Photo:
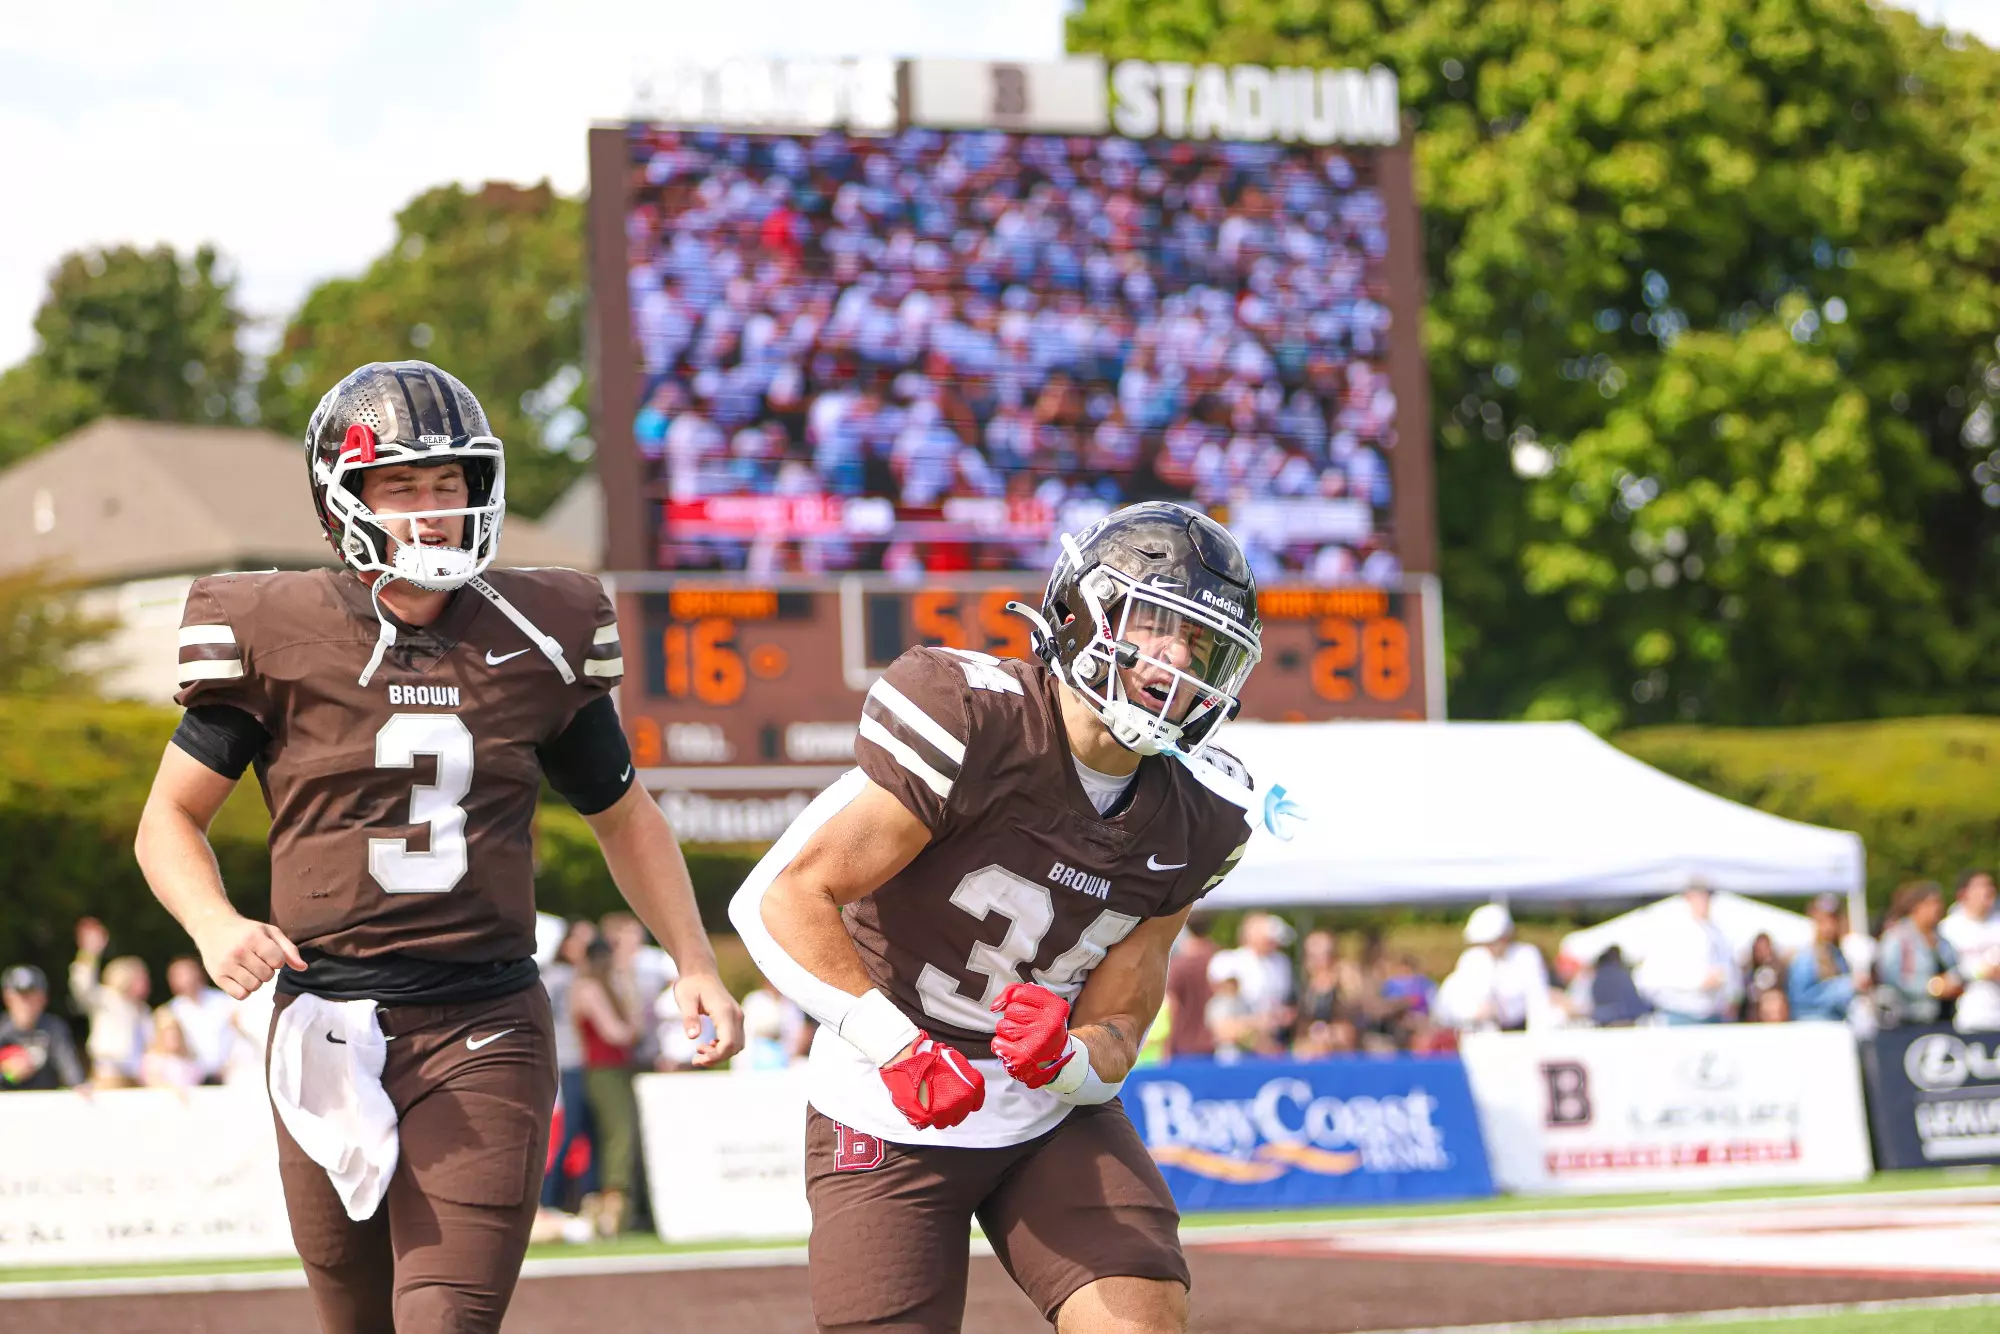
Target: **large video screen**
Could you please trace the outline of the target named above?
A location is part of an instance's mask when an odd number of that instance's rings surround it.
[[[909,130],[885,137],[727,132],[634,126],[628,132],[627,280],[640,390],[632,431],[646,464],[658,569],[796,573],[1046,570],[1057,537],[1128,501],[1161,497],[1192,503],[1230,524],[1263,578],[1390,586],[1401,576],[1390,520],[1398,403],[1390,389],[1386,211],[1367,151],[1289,145]]]

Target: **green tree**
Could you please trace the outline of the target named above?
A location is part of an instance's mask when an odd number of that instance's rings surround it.
[[[1601,727],[1682,717],[1758,722],[1863,716],[1889,708],[2000,708],[1989,668],[2000,634],[1992,590],[2000,573],[2000,457],[1990,458],[2000,384],[1993,341],[2000,318],[2000,56],[1856,0],[1087,0],[1070,21],[1070,45],[1114,58],[1391,66],[1416,127],[1415,171],[1428,273],[1425,337],[1435,394],[1442,559],[1455,714],[1581,716]]]
[[[77,604],[76,590],[50,577],[44,569],[30,569],[0,576],[0,695],[41,695],[86,692],[94,686],[97,678],[79,659],[79,652],[99,643],[115,628],[115,620],[90,615]]]
[[[245,366],[235,339],[245,319],[235,301],[234,282],[215,250],[204,245],[187,258],[164,246],[144,251],[125,246],[67,254],[51,275],[49,290],[34,320],[38,346],[25,361],[0,375],[0,465],[11,462],[101,415],[121,415],[161,421],[215,423],[238,421]]]
[[[360,277],[329,280],[312,291],[290,322],[258,392],[262,419],[275,429],[301,435],[319,398],[347,372],[370,361],[416,358],[432,361],[464,380],[476,392],[508,449],[510,506],[530,515],[541,513],[581,472],[590,450],[582,372],[586,266],[583,205],[555,193],[546,183],[529,188],[491,182],[475,191],[451,184],[424,192],[397,213],[395,241]]]

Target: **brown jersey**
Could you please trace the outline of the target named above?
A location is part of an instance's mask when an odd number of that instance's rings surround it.
[[[932,840],[900,873],[847,911],[848,926],[871,977],[921,1028],[977,1057],[988,1057],[995,1018],[989,1007],[1011,982],[1037,982],[1073,1001],[1093,967],[1144,919],[1178,914],[1221,878],[1249,835],[1243,811],[1207,790],[1179,763],[1165,756],[1144,759],[1120,807],[1101,817],[1083,791],[1063,724],[1056,678],[1040,664],[944,649],[916,648],[900,657],[869,691],[855,749],[862,772],[893,794],[932,831]]]
[[[465,965],[524,959],[535,952],[531,827],[543,778],[536,748],[558,736],[587,702],[616,685],[623,666],[612,606],[595,577],[567,569],[489,570],[486,581],[561,648],[573,682],[506,615],[473,588],[459,589],[436,622],[420,629],[402,628],[366,687],[357,684],[378,640],[379,625],[367,587],[344,569],[221,575],[198,580],[188,594],[180,638],[181,705],[232,705],[256,718],[270,738],[255,767],[271,815],[272,913],[276,925],[301,947],[356,960],[389,954]]]

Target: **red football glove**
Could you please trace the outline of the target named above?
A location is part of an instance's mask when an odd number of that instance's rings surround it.
[[[1005,989],[992,1009],[1000,1015],[991,1048],[1010,1076],[1030,1088],[1040,1088],[1052,1081],[1072,1057],[1067,1050],[1070,1003],[1043,986],[1015,983]]]
[[[879,1072],[898,1110],[918,1129],[947,1128],[958,1125],[983,1105],[985,1088],[983,1075],[957,1050],[934,1042],[928,1035],[921,1033],[910,1055],[881,1068]]]

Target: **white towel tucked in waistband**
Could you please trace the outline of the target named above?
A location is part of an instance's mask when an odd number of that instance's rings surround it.
[[[388,1048],[376,1020],[376,1002],[364,1000],[337,1002],[302,993],[278,1017],[271,1040],[269,1085],[273,1103],[288,1132],[311,1159],[325,1168],[351,1220],[372,1218],[385,1194],[399,1157],[397,1114],[380,1081]]]

